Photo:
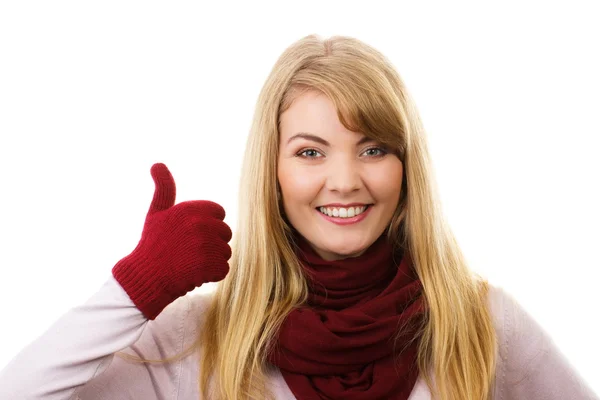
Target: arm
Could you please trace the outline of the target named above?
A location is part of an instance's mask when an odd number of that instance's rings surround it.
[[[504,359],[503,370],[497,372],[503,375],[503,391],[505,399],[554,400],[572,399],[577,400],[595,400],[599,399],[586,384],[583,379],[558,348],[552,339],[526,310],[510,295],[504,292],[504,336],[499,344],[501,357]]]
[[[177,388],[173,385],[181,379],[181,360],[159,366],[155,364],[126,362],[121,359],[113,360],[114,353],[129,347],[134,356],[147,359],[162,359],[181,354],[186,336],[185,322],[191,309],[191,300],[185,295],[205,283],[220,281],[228,274],[229,268],[231,229],[224,221],[225,211],[220,205],[209,201],[188,201],[175,205],[176,189],[174,179],[165,164],[157,163],[152,166],[151,174],[155,184],[155,193],[145,220],[141,239],[132,253],[120,260],[112,269],[113,277],[91,298],[83,305],[73,309],[63,316],[43,335],[24,349],[0,373],[0,399],[39,399],[52,400],[81,398],[88,399],[120,398],[127,394],[148,400],[177,397]],[[192,321],[192,338],[196,324]],[[195,303],[194,312],[199,310]]]
[[[32,399],[57,400],[76,399],[79,392],[83,390],[90,394],[82,398],[89,399],[102,398],[91,395],[92,392],[100,394],[100,390],[94,391],[93,384],[86,387],[86,383],[99,376],[113,363],[114,353],[122,350],[136,343],[146,328],[145,336],[156,337],[163,325],[177,324],[176,318],[182,321],[187,311],[187,298],[177,301],[155,320],[151,322],[137,309],[121,286],[112,277],[85,303],[70,310],[54,323],[46,332],[20,352],[0,373],[0,399]],[[131,375],[132,369],[123,367],[134,364],[120,364],[122,369],[119,375],[127,388],[133,390],[137,387],[148,396],[142,398],[157,398],[156,390],[167,390],[170,385],[166,382],[162,382],[160,387],[147,384],[139,379],[149,379],[149,375],[138,375],[133,380]],[[169,337],[169,333],[165,333],[163,338],[167,344],[167,348],[177,341],[177,337]],[[147,355],[142,349],[137,355],[150,358],[157,355],[153,354]],[[152,390],[152,396],[148,395],[147,390]],[[143,368],[147,368],[147,364],[141,364]]]

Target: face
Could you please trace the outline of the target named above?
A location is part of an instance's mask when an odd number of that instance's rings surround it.
[[[297,97],[289,109],[280,116],[279,154],[277,175],[281,190],[284,211],[290,223],[323,259],[332,260],[359,256],[382,234],[387,227],[398,205],[402,187],[403,166],[399,158],[379,144],[360,133],[349,131],[339,121],[336,108],[326,95],[312,90]]]

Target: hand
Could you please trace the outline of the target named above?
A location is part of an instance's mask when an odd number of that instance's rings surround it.
[[[231,239],[232,233],[228,225],[224,222],[225,212],[221,206],[213,202],[200,200],[188,201],[175,205],[176,189],[174,179],[165,164],[157,163],[152,166],[151,172],[155,185],[154,196],[147,214],[141,238],[136,248],[114,266],[112,271],[115,278],[121,285],[138,308],[149,319],[153,319],[171,302],[207,282],[215,282],[224,279],[229,271],[228,261],[231,256],[231,249],[228,243]]]

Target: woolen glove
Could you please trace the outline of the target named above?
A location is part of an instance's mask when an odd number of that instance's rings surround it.
[[[153,320],[165,307],[178,298],[207,282],[222,281],[229,271],[228,261],[231,256],[231,249],[228,243],[232,236],[231,228],[224,222],[225,211],[220,205],[209,201],[188,201],[175,205],[176,189],[174,179],[165,164],[157,163],[152,166],[151,174],[155,184],[154,196],[145,220],[141,239],[133,252],[119,261],[112,269],[113,275],[129,296],[138,309],[149,319]]]

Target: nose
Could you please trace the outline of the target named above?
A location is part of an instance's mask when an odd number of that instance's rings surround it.
[[[362,187],[362,180],[359,167],[353,160],[344,160],[338,159],[332,162],[327,172],[327,182],[326,186],[328,190],[334,191],[344,195],[346,194],[350,194],[358,190]]]

